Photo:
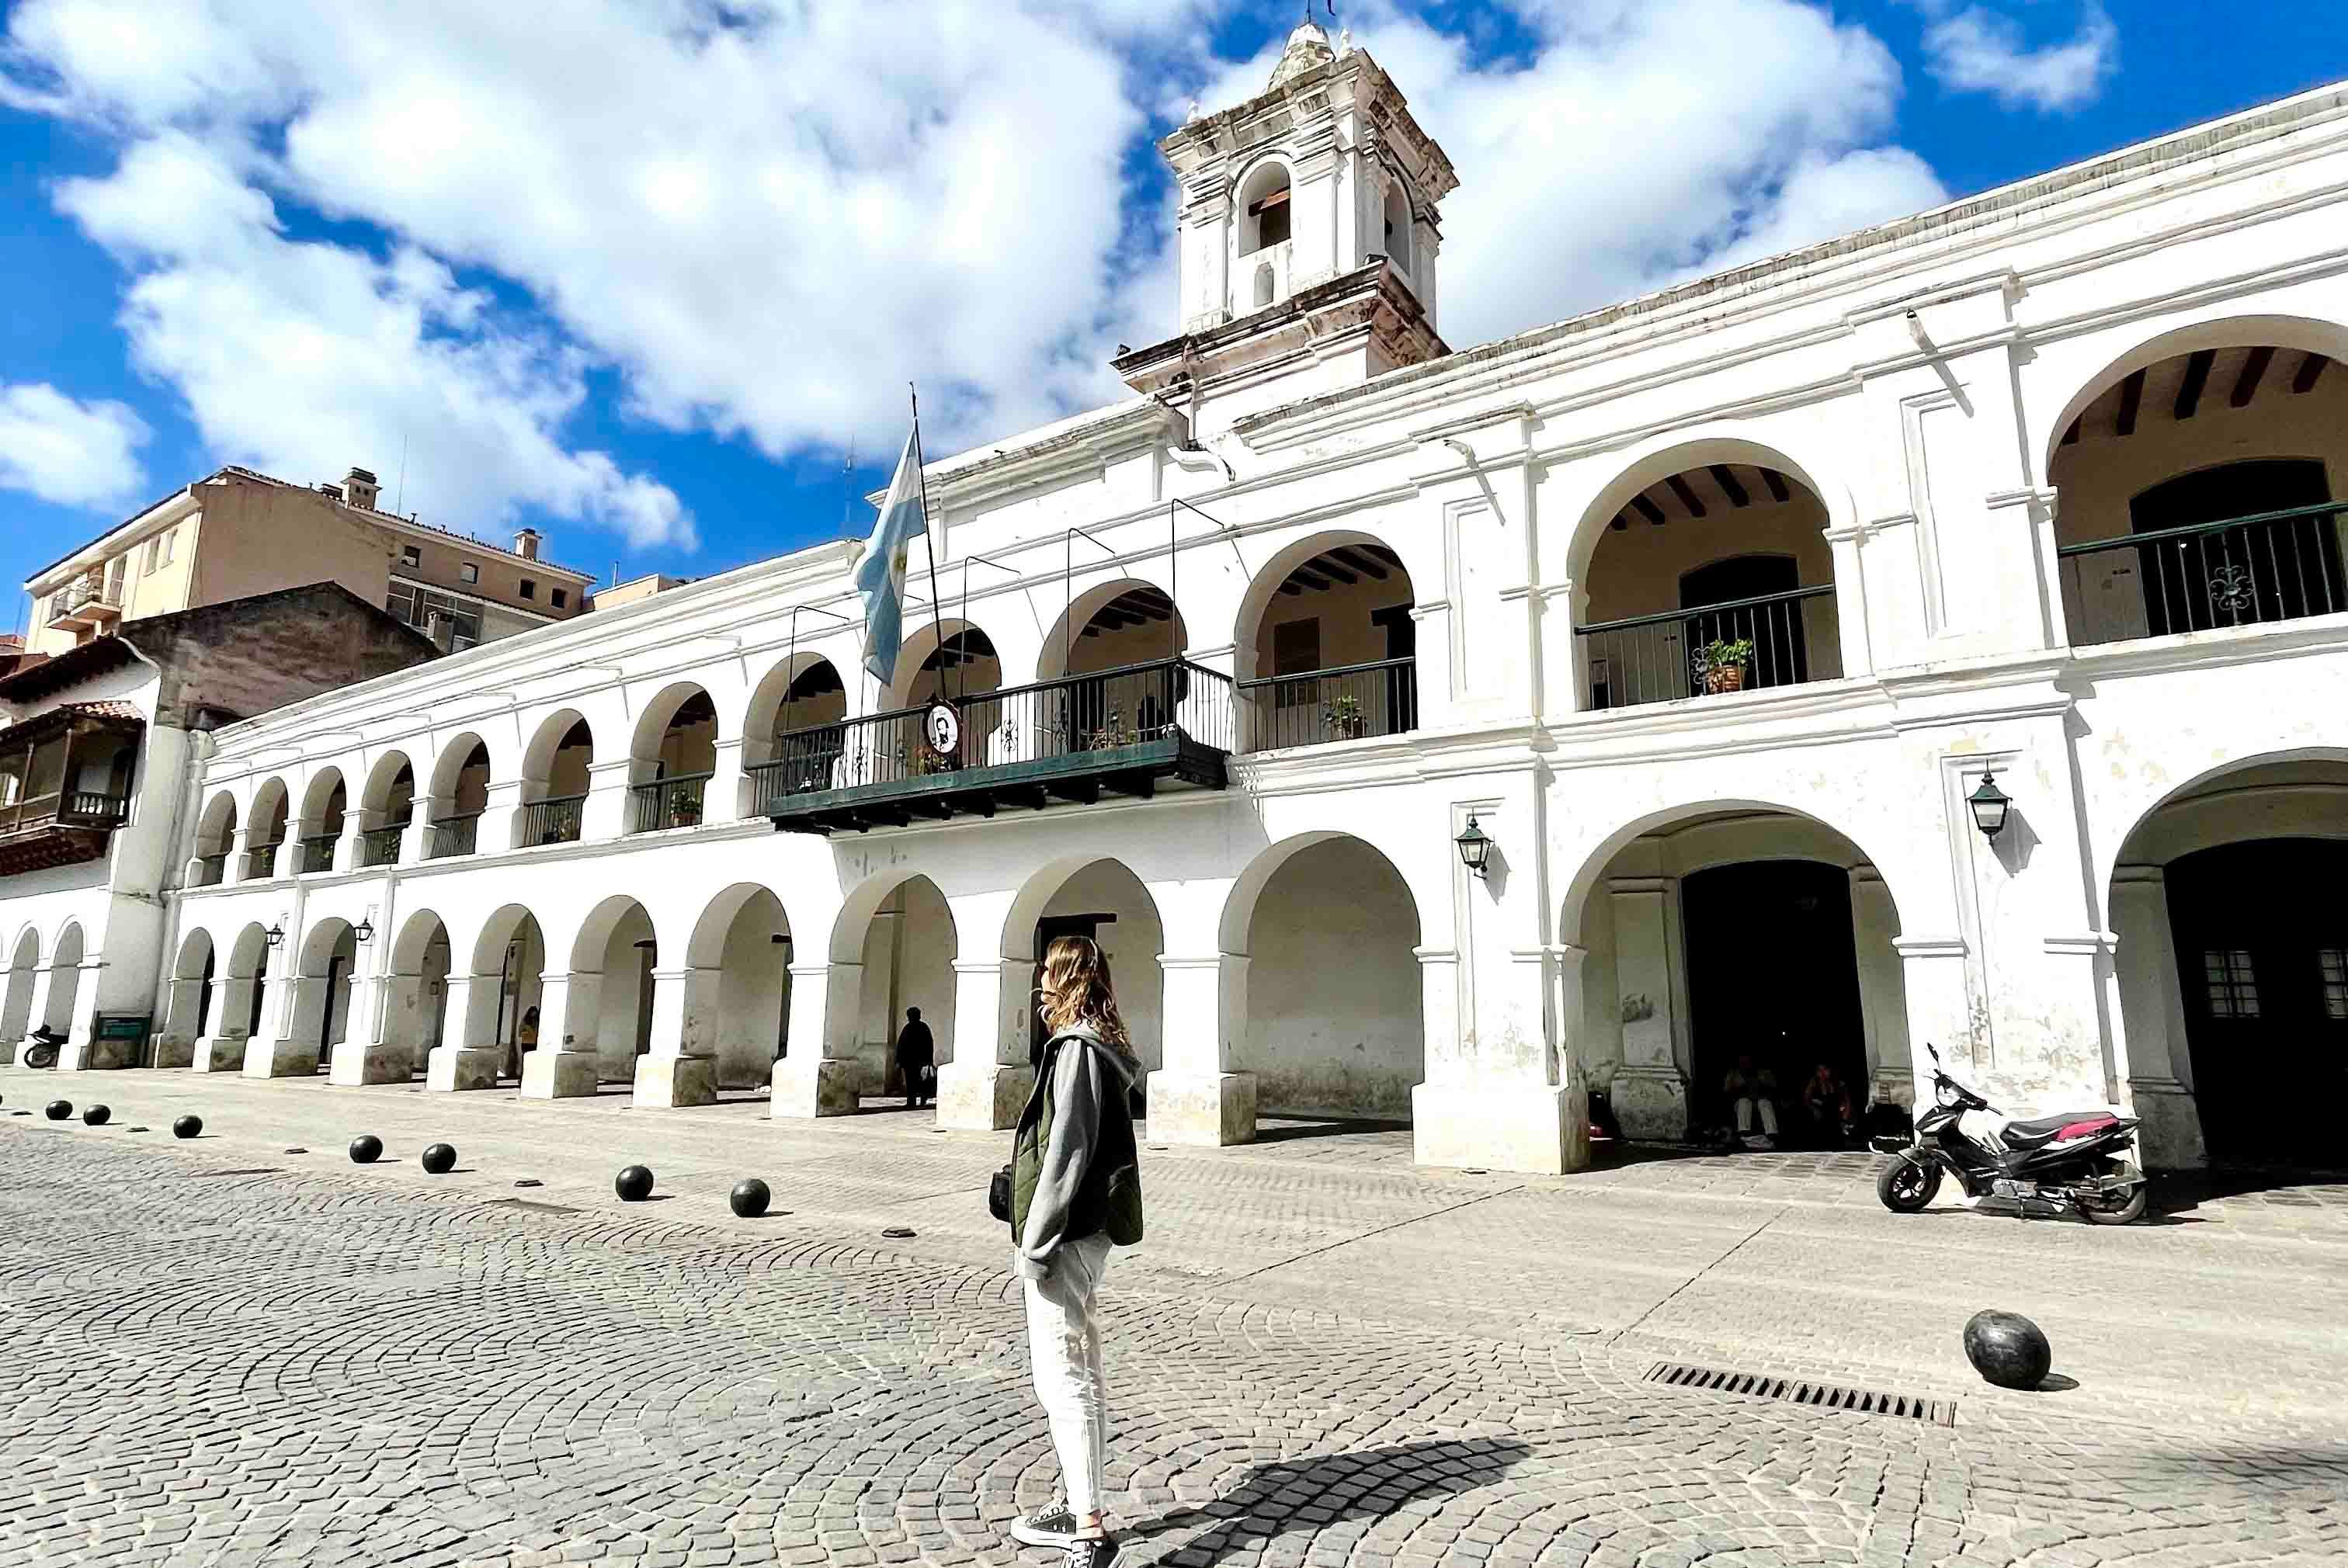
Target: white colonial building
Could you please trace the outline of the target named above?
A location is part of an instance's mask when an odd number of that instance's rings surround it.
[[[1424,1162],[1560,1172],[1588,1158],[1586,1095],[1601,1090],[1633,1135],[1718,1123],[1722,1074],[1748,1052],[1791,1085],[1821,1062],[1884,1100],[1910,1098],[1927,1042],[2013,1112],[2107,1102],[2145,1117],[2147,1163],[2339,1155],[2329,1118],[2348,1049],[2348,603],[2337,497],[2348,462],[2348,91],[2312,93],[1816,247],[1462,352],[1442,341],[1436,275],[1450,163],[1375,62],[1304,27],[1262,97],[1186,125],[1162,144],[1180,186],[1180,333],[1117,360],[1135,398],[929,467],[940,600],[915,553],[913,630],[890,690],[860,675],[853,545],[828,544],[283,709],[211,737],[158,968],[162,1036],[203,1068],[468,1090],[514,1081],[533,1098],[630,1083],[640,1105],[686,1106],[769,1084],[778,1120],[841,1112],[880,1086],[906,1007],[936,1028],[945,1124],[1006,1126],[1027,1084],[1032,963],[1050,934],[1089,929],[1107,946],[1147,1061],[1152,1139],[1228,1143],[1289,1112],[1409,1119]],[[342,845],[314,861],[250,855],[252,824],[307,839],[339,795]],[[1991,838],[1968,805],[1993,774],[2011,816]],[[923,709],[941,700],[956,714],[942,750]]]

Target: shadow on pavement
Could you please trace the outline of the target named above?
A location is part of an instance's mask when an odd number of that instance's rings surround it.
[[[1202,1532],[1179,1544],[1180,1560],[1186,1568],[1205,1568],[1234,1556],[1253,1560],[1267,1540],[1286,1533],[1314,1534],[1340,1520],[1383,1518],[1414,1499],[1435,1493],[1455,1494],[1494,1484],[1533,1452],[1529,1443],[1511,1439],[1429,1439],[1364,1450],[1307,1456],[1260,1465],[1250,1470],[1238,1486],[1209,1504],[1179,1508],[1130,1527],[1128,1536],[1139,1540],[1166,1537],[1206,1524]]]

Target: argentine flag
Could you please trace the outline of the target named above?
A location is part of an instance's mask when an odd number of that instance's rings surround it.
[[[918,425],[916,422],[853,579],[862,600],[865,618],[864,668],[885,686],[891,684],[901,642],[902,601],[911,542],[924,533],[926,527]]]

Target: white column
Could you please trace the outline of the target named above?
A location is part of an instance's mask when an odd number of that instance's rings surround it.
[[[1842,672],[1845,677],[1867,676],[1873,672],[1872,640],[1869,620],[1869,603],[1863,560],[1864,528],[1855,527],[1828,530],[1825,536],[1832,550],[1836,609]]]
[[[579,1039],[578,1021],[596,1018],[603,976],[599,972],[578,972],[543,975],[541,979],[539,1046],[524,1056],[520,1095],[528,1100],[592,1096],[598,1090],[600,1075],[596,1036]]]
[[[1674,908],[1679,894],[1677,878],[1655,876],[1613,878],[1608,887],[1615,939],[1615,964],[1623,1057],[1611,1086],[1611,1102],[1625,1137],[1643,1140],[1676,1140],[1686,1134],[1688,1087],[1676,1058],[1683,955],[1677,948]]]
[[[304,1018],[314,1011],[324,980],[281,972],[264,976],[262,1032],[246,1040],[242,1067],[242,1076],[258,1079],[315,1075],[321,1052],[314,1020]],[[293,945],[296,938],[289,933],[284,947],[272,951],[270,962],[290,967],[295,962]]]
[[[1889,889],[1876,867],[1861,865],[1849,871],[1854,941],[1867,1063],[1870,1076],[1869,1101],[1913,1107],[1915,1082],[1902,982],[1902,958],[1896,947],[1897,909]]]
[[[95,1019],[98,1009],[98,988],[104,965],[99,955],[88,955],[79,966],[74,1000],[67,1026],[67,1041],[59,1052],[58,1068],[65,1071],[113,1068],[131,1065],[129,1061],[107,1059],[99,1054],[95,1038]]]
[[[477,854],[498,854],[512,847],[516,816],[520,810],[522,780],[514,778],[492,781],[486,789],[484,812],[477,826]]]
[[[223,869],[222,882],[233,884],[254,880],[250,874],[250,852],[252,846],[252,835],[253,825],[247,823],[239,825],[232,835],[229,853]]]
[[[451,975],[448,978],[445,1019],[441,1040],[428,1054],[426,1088],[432,1091],[479,1091],[496,1088],[504,1053],[496,1041],[497,1008],[503,975],[495,972],[468,976]]]
[[[1972,1068],[1977,1026],[1967,979],[1968,946],[1962,936],[1921,936],[1897,938],[1892,946],[1900,956],[1910,1052],[1910,1071],[1917,1084],[1929,1083],[1931,1063],[1925,1048],[1937,1045],[1944,1066],[1959,1075]]]
[[[2122,1097],[2143,1123],[2138,1134],[2139,1150],[2147,1167],[2190,1170],[2207,1165],[2207,1149],[2193,1089],[2180,967],[2170,923],[2163,868],[2150,866],[2121,866],[2114,875],[2110,914],[2116,941],[2115,980],[2118,1001]]]
[[[214,985],[211,1016],[194,1044],[190,1065],[199,1072],[226,1072],[242,1071],[254,987],[264,984],[266,959],[264,956],[263,977],[220,979]]]
[[[1148,1078],[1148,1136],[1152,1142],[1202,1146],[1224,1146],[1252,1142],[1257,1123],[1257,1081],[1254,1073],[1239,1070],[1239,1051],[1246,1035],[1249,957],[1224,951],[1182,957],[1170,952],[1159,958],[1163,978],[1161,1014],[1162,1067]]]
[[[155,1038],[154,1065],[160,1068],[184,1068],[192,1064],[195,1040],[202,1034],[206,1021],[201,1015],[204,981],[200,978],[187,979],[174,978],[167,982],[163,1026]]]
[[[1014,1126],[1034,1084],[1028,1061],[1029,1031],[1027,1006],[1035,960],[1031,957],[954,959],[956,1009],[952,1057],[938,1071],[935,1122],[939,1127],[974,1131],[1000,1131]]]
[[[633,760],[623,756],[590,764],[588,797],[582,808],[582,840],[590,842],[616,839],[627,832]]]
[[[348,872],[361,869],[365,835],[365,813],[355,808],[346,812],[342,831],[335,845],[335,869],[339,872]]]
[[[329,1083],[347,1087],[409,1081],[417,1057],[412,1037],[419,1026],[412,1020],[421,985],[420,977],[378,972],[353,977],[344,1040],[332,1049],[328,1067]]]
[[[713,775],[705,787],[703,822],[713,823],[740,820],[750,815],[747,795],[747,777],[744,769],[743,740],[739,736],[716,743]]]
[[[716,1027],[722,972],[719,968],[687,968],[654,972],[650,1050],[637,1059],[633,1102],[637,1108],[677,1108],[714,1103],[716,1087]]]
[[[1413,1094],[1416,1163],[1556,1174],[1585,1168],[1590,1159],[1587,1090],[1547,1031],[1580,1009],[1581,948],[1559,947],[1514,952],[1488,968],[1460,963],[1456,953],[1420,949],[1427,1022],[1428,1079]],[[1478,1024],[1488,1024],[1498,1040],[1469,1039],[1460,1010],[1464,1001]],[[1463,997],[1459,987],[1464,976],[1474,988]]]
[[[421,864],[431,856],[432,823],[454,810],[453,797],[418,795],[413,800],[411,819],[405,832],[398,862],[403,866]]]
[[[813,962],[791,965],[790,1050],[773,1068],[771,1117],[776,1120],[852,1114],[859,1109],[861,1071],[857,1057],[862,974],[861,964]]]

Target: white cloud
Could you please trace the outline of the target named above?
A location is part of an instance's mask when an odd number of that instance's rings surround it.
[[[79,402],[45,382],[0,386],[0,487],[26,492],[45,501],[74,507],[111,507],[139,494],[146,480],[136,451],[150,438],[148,427],[129,407],[113,401]]]
[[[1105,364],[1117,342],[1153,342],[1175,329],[1169,210],[1128,176],[1193,89],[1212,108],[1261,91],[1271,55],[1234,67],[1206,53],[1222,0],[867,0],[856,5],[755,0],[577,0],[554,26],[530,8],[258,0],[23,0],[10,18],[6,98],[106,127],[127,149],[118,173],[63,188],[67,208],[136,271],[125,313],[139,364],[179,388],[209,441],[309,477],[413,440],[409,497],[458,523],[512,504],[551,506],[652,538],[685,527],[672,497],[562,443],[594,374],[611,371],[625,413],[671,428],[743,436],[774,456],[851,438],[880,450],[902,429],[904,382],[918,379],[937,451],[1121,395]],[[1347,17],[1457,163],[1464,188],[1444,206],[1443,331],[1461,346],[1655,286],[1695,268],[1817,239],[1937,200],[1929,169],[1890,142],[1900,71],[1879,39],[1807,0],[1514,0],[1529,46],[1495,61],[1385,0],[1363,0]]]
[[[2077,31],[2065,41],[2032,48],[2015,17],[1976,5],[1956,9],[1952,0],[1922,0],[1931,19],[1923,35],[1929,70],[1949,90],[1990,93],[2008,108],[2029,107],[2047,113],[2075,108],[2092,100],[2117,66],[2118,29],[2100,0],[2084,0]]]

